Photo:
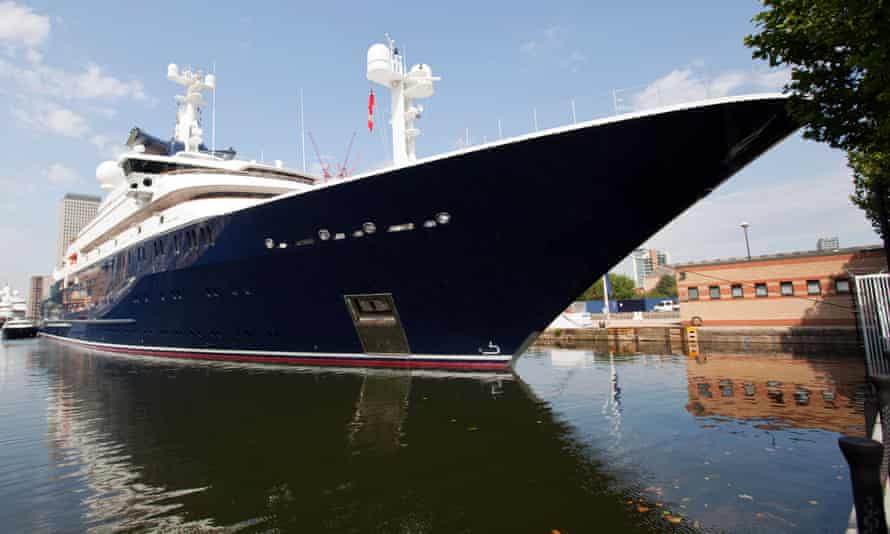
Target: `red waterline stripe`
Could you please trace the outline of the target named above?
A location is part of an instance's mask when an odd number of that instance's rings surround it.
[[[266,363],[282,363],[300,365],[375,367],[408,368],[463,369],[494,370],[501,370],[509,368],[509,362],[468,362],[439,360],[435,361],[428,361],[417,359],[394,360],[388,359],[356,358],[345,357],[340,358],[300,357],[253,356],[232,354],[197,353],[174,351],[158,351],[109,347],[57,336],[41,334],[43,336],[60,342],[81,345],[107,352],[164,357],[188,359],[197,359],[223,361]]]

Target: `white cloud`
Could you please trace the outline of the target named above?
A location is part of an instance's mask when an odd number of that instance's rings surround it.
[[[75,170],[60,163],[53,163],[46,172],[46,176],[51,183],[58,185],[70,185],[78,182],[80,178],[78,174]]]
[[[15,47],[21,46],[30,48],[38,46],[45,42],[50,32],[50,22],[48,17],[35,14],[30,7],[21,6],[12,1],[0,2],[0,41],[8,46]]]
[[[116,142],[109,136],[101,134],[91,136],[89,141],[98,151],[101,157],[112,159],[116,159],[123,153],[127,151],[127,148],[122,144]]]
[[[578,72],[583,64],[586,63],[587,59],[586,55],[576,48],[566,55],[560,57],[559,62],[560,66],[569,70],[572,72]]]
[[[94,64],[89,64],[84,72],[73,76],[68,80],[70,84],[70,95],[76,98],[88,99],[93,98],[115,98],[128,96],[138,100],[146,98],[142,82],[136,80],[129,82],[123,82],[113,77],[104,75],[100,67]]]
[[[105,75],[100,66],[90,63],[80,72],[69,72],[43,64],[41,55],[34,53],[29,55],[30,65],[20,65],[0,59],[0,78],[10,78],[20,89],[32,95],[50,96],[67,99],[112,99],[124,97],[141,100],[146,98],[142,82],[138,80],[124,82],[111,76]]]
[[[86,120],[80,115],[68,109],[49,102],[33,100],[22,106],[14,106],[10,109],[22,126],[26,127],[39,132],[48,132],[74,138],[79,138],[86,134],[89,130]]]
[[[631,104],[634,109],[644,109],[730,95],[744,88],[761,91],[765,90],[779,91],[789,78],[789,70],[782,69],[765,72],[730,70],[719,73],[716,77],[709,78],[702,73],[703,63],[699,61],[685,68],[676,69],[637,92],[631,98]]]
[[[576,48],[570,49],[566,45],[567,39],[565,30],[559,26],[550,26],[542,30],[540,37],[523,43],[519,47],[520,53],[529,57],[546,56],[550,58],[559,66],[572,72],[577,72],[583,64],[587,62],[587,57],[582,50]]]
[[[535,41],[524,42],[520,47],[520,52],[527,55],[532,56],[536,56],[539,44]]]

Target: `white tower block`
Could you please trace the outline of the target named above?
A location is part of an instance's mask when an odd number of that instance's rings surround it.
[[[441,78],[433,77],[430,67],[424,64],[415,65],[406,73],[404,61],[395,45],[394,41],[387,36],[388,44],[374,44],[367,51],[367,79],[389,88],[391,92],[393,162],[395,166],[403,166],[416,160],[416,139],[421,131],[413,126],[414,120],[420,118],[423,108],[412,104],[414,99],[427,98],[433,95],[433,82]]]
[[[189,69],[180,72],[176,64],[169,64],[167,78],[172,81],[186,87],[186,94],[175,96],[178,106],[174,140],[184,143],[186,152],[198,152],[202,139],[203,131],[200,127],[199,120],[199,111],[201,106],[206,105],[202,100],[201,92],[205,90],[215,91],[215,76],[211,74],[205,75],[199,71],[195,73]]]

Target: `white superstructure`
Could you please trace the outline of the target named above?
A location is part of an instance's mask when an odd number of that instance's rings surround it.
[[[84,226],[76,238],[67,248],[62,262],[53,273],[53,279],[76,283],[78,272],[126,247],[188,223],[245,208],[279,195],[309,189],[316,183],[316,179],[304,173],[283,168],[281,162],[271,165],[235,159],[233,150],[213,152],[203,146],[203,132],[200,121],[200,108],[204,103],[201,96],[202,91],[215,89],[216,81],[214,76],[189,69],[181,70],[173,63],[167,70],[168,79],[186,87],[185,95],[176,96],[177,108],[175,134],[171,141],[162,141],[134,128],[128,141],[131,150],[115,160],[102,162],[95,171],[101,188],[107,192],[94,219]]]
[[[8,285],[0,289],[0,322],[18,318],[24,318],[27,313],[27,307],[25,298],[21,296],[17,290],[12,290]]]

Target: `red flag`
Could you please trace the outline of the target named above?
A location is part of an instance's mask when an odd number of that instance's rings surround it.
[[[373,90],[370,91],[368,106],[368,128],[370,132],[372,132],[374,123],[373,120],[375,100]]]

